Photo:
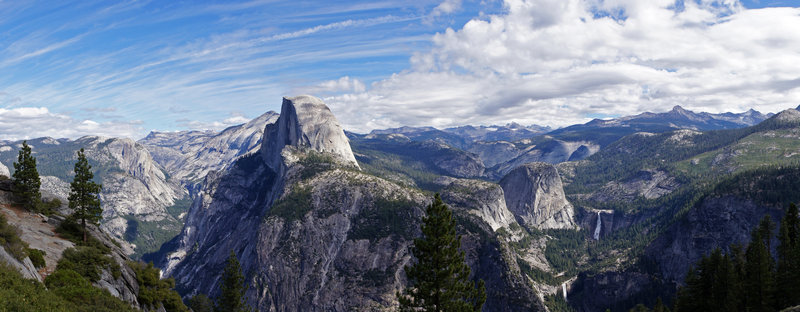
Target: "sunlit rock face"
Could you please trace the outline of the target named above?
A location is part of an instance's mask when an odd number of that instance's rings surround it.
[[[573,217],[574,213],[572,205],[567,201],[563,189],[562,182],[557,170],[553,165],[545,163],[529,163],[514,169],[501,180],[500,184],[503,189],[506,203],[508,208],[515,216],[520,223],[530,228],[549,229],[566,229],[577,228]]]

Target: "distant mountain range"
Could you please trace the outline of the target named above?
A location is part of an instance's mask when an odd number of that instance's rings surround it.
[[[139,141],[89,136],[75,140],[44,138],[30,140],[48,196],[66,197],[76,150],[85,147],[97,179],[104,184],[102,228],[122,242],[124,252],[159,264],[185,297],[198,293],[217,295],[219,276],[230,251],[236,252],[246,273],[248,302],[259,309],[280,311],[370,308],[390,308],[396,305],[394,293],[405,285],[403,268],[412,258],[408,252],[431,194],[437,191],[453,210],[473,275],[486,281],[488,295],[486,311],[544,310],[566,304],[580,311],[627,311],[637,303],[651,304],[659,296],[668,302],[690,266],[709,250],[743,241],[761,215],[780,217],[784,204],[800,200],[795,191],[800,182],[800,112],[788,109],[776,115],[754,112],[713,114],[692,112],[676,106],[671,111],[592,121],[555,130],[536,126],[466,126],[453,128],[411,127],[377,130],[364,134],[345,132],[322,100],[307,96],[284,99],[281,115],[270,111],[249,122],[219,131],[153,132]],[[12,170],[20,141],[0,141],[0,161]]]

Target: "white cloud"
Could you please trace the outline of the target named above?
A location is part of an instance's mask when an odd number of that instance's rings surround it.
[[[126,121],[98,122],[91,120],[78,120],[63,114],[51,113],[47,107],[19,107],[10,109],[0,108],[0,139],[7,140],[14,140],[35,138],[48,136],[58,138],[76,138],[86,135],[97,135],[115,137],[125,137],[136,138],[140,137],[143,131],[140,121]]]
[[[221,121],[202,121],[185,119],[181,119],[176,121],[180,126],[187,129],[200,130],[207,130],[220,131],[231,126],[243,124],[251,121],[251,118],[248,118],[239,113],[231,113],[231,117],[225,119]]]
[[[310,94],[323,95],[340,92],[354,92],[358,93],[363,92],[366,90],[365,84],[359,80],[348,76],[344,76],[335,80],[330,80],[322,82],[315,86],[300,88],[296,89],[292,94]]]
[[[434,17],[453,13],[461,9],[462,0],[445,0],[433,9],[430,15]]]
[[[677,6],[674,0],[639,1],[635,0],[505,0],[505,13],[469,21],[459,30],[450,29],[433,37],[434,46],[429,52],[413,55],[410,69],[372,84],[364,92],[354,91],[325,98],[346,129],[358,131],[402,125],[430,125],[442,127],[466,124],[503,124],[513,121],[529,124],[560,126],[587,121],[589,114],[622,115],[648,111],[665,111],[678,104],[691,109],[713,112],[743,111],[749,108],[774,112],[800,105],[800,32],[791,30],[800,29],[800,8],[744,9],[737,0],[687,1]]]

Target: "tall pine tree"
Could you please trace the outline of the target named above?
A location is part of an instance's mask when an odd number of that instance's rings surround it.
[[[757,229],[752,232],[750,243],[745,254],[746,259],[745,270],[744,287],[746,310],[752,312],[773,311],[773,292],[774,288],[773,270],[773,260],[768,249],[771,239],[771,233],[767,230],[775,227],[769,216],[765,216],[762,220]]]
[[[35,211],[41,201],[40,186],[41,184],[39,175],[36,166],[36,160],[31,154],[31,147],[27,145],[27,141],[23,141],[21,150],[18,155],[18,161],[13,164],[15,171],[12,176],[14,181],[13,189],[15,194],[19,199],[24,208]]]
[[[251,311],[245,300],[244,296],[246,289],[245,282],[238,259],[232,249],[222,276],[221,295],[217,299],[215,312],[242,312]]]
[[[486,299],[484,283],[481,279],[477,285],[469,279],[471,270],[465,262],[465,254],[459,250],[460,244],[460,236],[456,234],[456,223],[451,212],[437,193],[432,204],[428,206],[421,226],[422,236],[414,240],[414,245],[411,250],[418,262],[405,268],[410,285],[402,295],[398,294],[401,311],[480,311]]]
[[[74,210],[73,217],[81,221],[83,229],[84,242],[87,242],[87,232],[86,228],[87,222],[91,224],[97,225],[101,218],[102,210],[98,196],[102,186],[93,181],[93,174],[84,153],[83,147],[78,153],[78,158],[75,164],[74,169],[75,176],[71,185],[71,190],[68,198],[69,202],[69,207]]]
[[[800,305],[800,217],[798,214],[798,207],[792,203],[786,213],[781,222],[779,235],[778,256],[778,261],[776,279],[776,296],[778,307],[783,308]]]

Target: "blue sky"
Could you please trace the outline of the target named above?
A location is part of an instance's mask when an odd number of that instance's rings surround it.
[[[690,10],[668,14],[670,3],[654,0],[652,7],[630,0],[509,0],[505,1],[433,0],[427,1],[245,1],[238,2],[120,1],[0,1],[0,140],[39,136],[70,137],[93,134],[139,138],[151,130],[219,129],[251,119],[267,111],[279,109],[281,96],[308,93],[324,98],[346,128],[358,131],[402,125],[502,124],[513,121],[558,126],[580,122],[595,114],[620,115],[645,111],[664,111],[676,104],[706,111],[779,110],[799,100],[800,76],[792,76],[795,64],[776,74],[777,59],[795,60],[799,39],[789,33],[777,36],[771,32],[797,25],[799,10],[776,7],[798,7],[798,1],[689,1]],[[650,43],[685,37],[710,38],[710,42],[684,42],[669,56],[649,48]],[[739,44],[722,38],[736,36],[739,28],[757,32],[738,39],[744,47],[756,42],[766,51],[739,51]],[[746,75],[770,94],[736,88],[747,81],[731,80],[728,75]],[[708,82],[708,75],[723,78],[716,86],[698,87],[698,81]],[[639,23],[654,16],[666,18],[664,25]],[[742,60],[765,60],[742,66]],[[721,61],[709,59],[714,52]],[[595,38],[584,35],[597,31]],[[625,18],[613,15],[623,11]]]

